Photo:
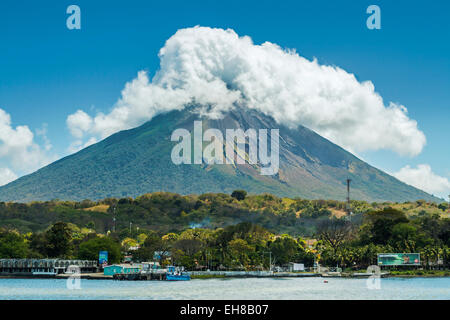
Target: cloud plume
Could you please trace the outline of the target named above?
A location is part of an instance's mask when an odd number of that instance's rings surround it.
[[[396,178],[402,181],[415,187],[423,190],[429,193],[437,195],[446,198],[446,197],[450,191],[450,181],[446,178],[438,175],[433,172],[429,164],[420,164],[415,168],[408,165],[402,168],[397,172],[393,174]]]
[[[418,129],[417,122],[409,118],[406,107],[392,102],[385,103],[370,81],[360,82],[353,75],[338,67],[319,64],[317,60],[308,60],[292,50],[285,50],[269,41],[257,46],[248,36],[239,37],[233,30],[214,29],[205,26],[178,30],[159,51],[160,68],[151,80],[146,72],[140,71],[135,79],[125,85],[121,97],[109,113],[101,113],[91,116],[81,110],[68,117],[67,124],[75,139],[103,138],[117,131],[138,126],[160,113],[183,108],[191,102],[210,107],[208,111],[210,117],[220,117],[221,113],[238,105],[256,109],[274,117],[276,121],[294,127],[300,124],[307,126],[332,141],[354,152],[369,150],[390,149],[402,155],[415,156],[421,152],[426,142],[425,134]]]

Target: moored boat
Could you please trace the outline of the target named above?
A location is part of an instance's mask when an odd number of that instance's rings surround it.
[[[183,271],[184,268],[181,268],[173,266],[169,266],[167,267],[166,280],[171,281],[189,281],[191,278],[189,273]]]

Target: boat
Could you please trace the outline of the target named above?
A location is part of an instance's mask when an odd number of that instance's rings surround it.
[[[168,266],[167,269],[166,276],[166,280],[171,281],[189,281],[191,278],[189,273],[182,271],[185,269],[183,268],[172,266]]]

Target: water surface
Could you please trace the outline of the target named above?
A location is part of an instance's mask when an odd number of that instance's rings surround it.
[[[65,299],[194,299],[304,299],[312,300],[319,299],[362,299],[366,300],[379,299],[450,299],[450,276],[441,278],[385,278],[380,280],[380,290],[368,289],[365,279],[350,279],[328,278],[325,283],[323,278],[279,278],[219,279],[197,280],[175,282],[161,281],[124,281],[102,280],[88,280],[82,279],[80,283],[81,289],[75,290],[67,289],[66,280],[60,279],[0,279],[0,300],[11,299],[50,299],[54,300]]]

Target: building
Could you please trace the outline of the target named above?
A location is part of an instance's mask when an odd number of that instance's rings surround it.
[[[314,247],[317,242],[317,239],[306,239],[305,242],[306,246],[311,249],[312,248]]]
[[[305,267],[304,264],[300,263],[296,263],[290,262],[289,263],[285,265],[285,269],[286,267],[287,271],[292,272],[301,271],[305,271]]]
[[[107,275],[112,276],[115,274],[123,274],[138,273],[142,270],[142,266],[138,265],[128,264],[118,264],[116,265],[109,265],[104,267],[104,275]]]
[[[140,267],[142,271],[150,271],[158,269],[160,269],[160,265],[159,262],[143,262],[139,263],[133,263],[133,266]]]
[[[67,272],[68,266],[72,267],[75,266],[79,268],[81,273],[97,272],[97,261],[83,260],[74,260],[52,259],[0,259],[0,275],[53,275]]]
[[[171,252],[159,251],[155,251],[154,254],[153,259],[154,261],[158,261],[162,259],[160,258],[164,258],[163,257],[167,259],[167,260],[171,260]]]

